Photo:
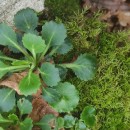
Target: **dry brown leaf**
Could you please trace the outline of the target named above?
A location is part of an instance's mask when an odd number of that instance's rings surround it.
[[[111,16],[112,15],[110,11],[106,12],[108,13],[103,14],[100,18],[102,20],[108,20]]]
[[[83,8],[89,7],[87,8],[91,7],[91,3],[90,0],[83,0],[82,3]]]
[[[122,11],[118,11],[117,14],[117,16],[119,20],[120,25],[125,26],[130,25],[130,10],[129,12],[127,11],[128,12]]]
[[[36,122],[37,121],[38,121],[44,116],[47,114],[52,114],[56,116],[56,117],[60,114],[54,110],[51,106],[49,106],[47,102],[45,102],[41,96],[37,96],[39,97],[35,97],[32,102],[33,108],[33,109],[30,115],[29,115],[32,119],[32,120]]]
[[[84,4],[83,3],[83,7],[86,5],[92,5],[90,6],[95,7],[99,9],[107,9],[113,11],[117,10],[121,7],[119,6],[122,6],[123,0],[83,0]]]
[[[19,73],[15,73],[10,76],[11,77],[4,79],[6,80],[0,81],[0,86],[4,86],[14,89],[19,95],[20,93],[19,88],[18,88],[20,80],[27,75],[27,72],[26,71]]]
[[[37,126],[35,126],[31,129],[34,130],[41,130],[41,128]]]

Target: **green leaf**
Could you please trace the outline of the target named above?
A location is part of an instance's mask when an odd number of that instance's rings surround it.
[[[24,47],[27,48],[32,54],[36,53],[35,54],[43,52],[45,50],[46,44],[45,46],[45,41],[39,36],[37,36],[33,34],[27,33],[29,34],[26,34],[24,35],[22,40],[23,42]]]
[[[53,21],[49,21],[51,22],[46,22],[44,26],[43,24],[42,31],[42,36],[45,41],[45,43],[51,45],[52,46],[56,45],[60,45],[64,42],[64,38],[65,39],[67,35],[66,34],[66,30],[63,24],[58,24]]]
[[[0,78],[2,78],[6,73],[19,70],[19,69],[23,69],[21,70],[31,67],[28,65],[24,65],[10,66],[6,65],[2,62],[0,60]],[[15,59],[7,57],[5,57],[3,58],[10,61],[15,60]]]
[[[88,129],[87,129],[86,125],[82,122],[80,121],[78,122],[77,122],[75,126],[75,130],[90,130]]]
[[[27,32],[31,30],[33,30],[37,27],[38,23],[38,18],[36,14],[32,9],[28,8],[21,10],[18,12],[17,13],[14,17],[14,21],[15,25],[18,29],[22,31]]]
[[[95,125],[96,121],[96,117],[95,116],[96,112],[95,108],[94,108],[91,106],[87,106],[87,108],[86,106],[81,114],[81,118],[85,123],[87,126],[92,127]]]
[[[59,101],[61,96],[60,95],[57,91],[58,90],[56,90],[52,88],[45,88],[44,90],[43,88],[43,92],[42,96],[43,94],[43,99],[49,103],[49,104],[54,103]]]
[[[4,130],[1,126],[0,129],[0,130]]]
[[[15,46],[17,43],[17,38],[15,33],[12,28],[3,23],[1,23],[0,26],[0,45],[2,45],[6,46],[7,45],[15,47]]]
[[[6,119],[0,114],[0,123],[12,123],[13,121]]]
[[[58,66],[57,68],[59,69],[59,73],[60,77],[62,80],[66,78],[67,72],[68,70],[65,68]]]
[[[22,65],[12,66],[8,66],[4,64],[4,63],[0,61],[0,78],[2,78],[6,73],[14,71],[23,70],[30,67],[30,65]],[[15,59],[6,57],[6,59],[10,60],[14,60]]]
[[[75,89],[75,86],[67,82],[63,83],[60,83],[56,86],[54,88],[60,95],[61,97],[59,101],[51,103],[50,104],[56,111],[61,112],[69,112],[73,110],[73,108],[74,108],[78,105],[79,99],[78,91]],[[57,96],[56,94],[55,96]]]
[[[47,114],[49,115],[45,115],[38,123],[35,123],[43,129],[41,130],[51,130],[51,128],[50,124],[55,118],[55,116],[51,114]]]
[[[43,80],[47,85],[53,87],[51,86],[56,86],[60,80],[59,71],[56,67],[55,69],[55,66],[53,64],[49,63],[45,62],[47,63],[43,63],[40,69],[40,72]]]
[[[62,117],[58,117],[57,122],[58,129],[64,128],[64,119]]]
[[[27,33],[31,33],[32,34],[39,35],[39,32],[36,30],[29,30],[25,32]]]
[[[2,88],[1,90],[0,88],[0,112],[8,112],[13,109],[13,108],[15,105],[15,99],[16,101],[15,96],[15,91],[11,90],[13,89],[6,88]]]
[[[3,56],[4,55],[2,51],[0,49],[0,56]]]
[[[69,52],[73,47],[70,40],[69,39],[65,39],[63,44],[60,46],[56,52],[59,54],[65,54]]]
[[[23,34],[21,34],[16,32],[17,42],[19,45],[23,47],[22,38]],[[14,53],[20,53],[20,52],[17,48],[10,46],[8,46],[9,50],[13,52]]]
[[[37,92],[37,91],[40,87],[41,84],[39,76],[33,73],[28,73],[28,75],[23,78],[20,82],[19,87],[21,93],[26,96],[31,95]]]
[[[32,121],[33,123],[32,119],[28,118],[27,118],[22,122],[20,124],[20,130],[32,130],[33,126],[33,125]]]
[[[29,65],[31,63],[29,61],[25,60],[16,60],[11,63],[13,66],[25,65]]]
[[[82,80],[86,81],[91,79],[95,76],[96,68],[96,63],[95,58],[89,55],[85,54],[82,55],[82,53],[77,59],[76,61],[70,64],[66,64],[62,66],[69,68],[73,70],[76,76]]]
[[[13,62],[17,60],[18,59],[16,59],[9,57],[8,57],[5,55],[0,51],[0,60],[4,61],[12,61],[10,62],[14,61]],[[3,61],[2,64],[4,64]],[[0,62],[1,62],[2,61],[0,61]],[[6,66],[7,66],[7,65],[6,64]]]
[[[8,68],[8,70],[4,68],[8,67],[9,67],[9,66],[0,61],[0,78],[2,78],[9,70]]]
[[[9,119],[15,122],[19,121],[18,116],[14,114],[10,114],[8,117],[8,119]]]
[[[8,48],[11,52],[16,53],[20,53],[20,51],[14,47],[10,46],[8,46]]]
[[[10,47],[13,47],[20,51],[21,52],[26,56],[28,56],[28,54],[17,42],[17,38],[15,33],[12,28],[11,28],[5,24],[3,23],[1,23],[0,26],[0,45],[8,46],[7,45]]]
[[[67,128],[72,128],[75,124],[76,119],[71,115],[65,115],[64,120],[64,127]]]
[[[21,115],[26,114],[27,114],[31,113],[32,109],[32,103],[28,100],[24,98],[20,99],[19,100],[17,103],[18,109],[19,107],[20,113]]]
[[[5,55],[0,51],[0,60],[7,61],[15,61],[18,60],[10,57],[8,57]]]

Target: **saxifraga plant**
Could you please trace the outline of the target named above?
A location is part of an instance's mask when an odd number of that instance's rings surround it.
[[[53,21],[47,22],[42,26],[42,31],[40,32],[37,31],[36,28],[38,24],[38,18],[35,12],[32,9],[28,8],[20,11],[15,15],[14,20],[15,25],[18,31],[15,32],[12,28],[3,23],[0,24],[0,45],[6,46],[14,53],[22,53],[23,57],[20,59],[15,59],[11,57],[6,56],[1,51],[0,56],[0,78],[2,79],[13,74],[14,72],[18,72],[27,71],[27,76],[23,77],[19,84],[19,90],[21,94],[25,97],[16,101],[15,97],[16,93],[13,89],[5,88],[0,89],[0,123],[5,127],[4,123],[14,124],[19,125],[21,130],[31,130],[33,126],[33,122],[31,118],[27,117],[28,118],[22,118],[23,115],[28,114],[32,111],[32,105],[30,101],[26,97],[35,93],[36,94],[39,89],[42,89],[42,96],[45,101],[48,102],[51,107],[55,110],[60,113],[65,112],[69,113],[71,111],[78,105],[79,99],[78,91],[76,90],[75,86],[68,82],[61,82],[67,73],[67,69],[71,69],[75,74],[79,78],[86,81],[91,79],[95,76],[96,68],[95,58],[86,53],[81,55],[72,63],[65,63],[55,64],[53,56],[66,54],[68,52],[72,49],[72,45],[70,41],[67,37],[67,33],[66,29],[62,23],[58,24]],[[92,107],[87,117],[91,118],[89,123],[88,118],[85,118],[85,114],[81,114],[81,119],[85,122],[79,123],[91,127],[93,123],[91,121],[95,122],[95,116]],[[41,126],[42,129],[47,130],[51,129],[48,123],[50,117],[44,118],[40,122],[35,124],[36,125]],[[3,117],[2,113],[9,112],[14,109],[16,105],[20,112],[19,116],[16,114],[9,114],[7,119]],[[61,128],[57,126],[59,125],[55,125],[55,130]],[[57,121],[62,121],[62,119],[58,117]],[[76,130],[81,130],[77,128]],[[89,107],[87,110],[89,111]]]

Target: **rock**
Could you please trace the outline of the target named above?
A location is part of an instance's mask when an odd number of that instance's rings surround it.
[[[30,7],[31,8],[37,11],[38,12],[42,11],[44,8],[44,0],[0,0],[0,22],[4,22],[12,26],[13,24],[13,19],[15,14],[20,10],[24,8]]]

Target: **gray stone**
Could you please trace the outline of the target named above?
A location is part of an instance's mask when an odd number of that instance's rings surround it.
[[[4,22],[12,26],[13,26],[13,19],[15,14],[20,10],[24,8],[30,7],[31,8],[37,11],[38,12],[42,11],[44,8],[44,0],[0,0],[0,22]]]

